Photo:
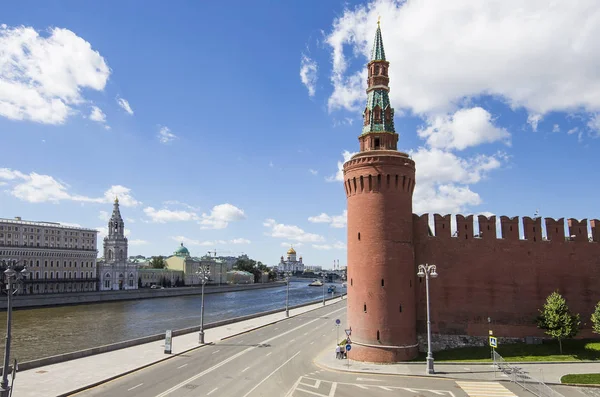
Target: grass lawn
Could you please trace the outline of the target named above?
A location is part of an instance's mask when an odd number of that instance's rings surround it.
[[[500,345],[497,351],[506,361],[568,361],[591,360],[600,360],[600,340],[567,340],[562,342],[563,348],[563,354],[559,355],[559,347],[558,342],[553,340],[545,342],[539,345],[530,345],[523,343]],[[484,347],[470,347],[460,348],[436,352],[433,355],[436,362],[447,361],[491,362],[491,351],[489,346]],[[425,361],[426,354],[422,352],[416,360],[419,361]]]
[[[561,383],[582,384],[600,384],[600,373],[593,374],[572,374],[566,375],[561,378]]]

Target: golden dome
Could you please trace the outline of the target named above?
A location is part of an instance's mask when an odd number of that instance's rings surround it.
[[[296,254],[296,252],[293,248],[292,246],[287,252],[288,255]]]

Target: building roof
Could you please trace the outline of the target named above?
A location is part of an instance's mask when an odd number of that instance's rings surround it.
[[[185,257],[186,256],[190,256],[190,253],[188,249],[181,243],[180,247],[174,252],[174,255],[177,256]]]
[[[386,60],[385,55],[382,37],[380,26],[380,22],[378,20],[378,25],[377,27],[375,39],[372,51],[371,61],[384,61]]]
[[[292,246],[287,252],[288,255],[296,254],[296,252],[293,248]]]
[[[16,219],[0,218],[0,223],[9,223],[23,225],[32,225],[46,227],[54,227],[58,228],[76,230],[90,232],[97,234],[99,230],[76,226],[61,224],[57,222],[37,221],[29,221],[23,220],[19,217],[14,218]]]

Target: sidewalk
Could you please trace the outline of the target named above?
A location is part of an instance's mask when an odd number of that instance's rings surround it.
[[[164,340],[144,344],[109,352],[19,372],[17,374],[12,397],[32,397],[59,396],[89,387],[158,362],[166,360],[190,350],[201,347],[198,342],[198,331],[188,334],[174,337],[172,341],[172,354],[164,354]],[[284,310],[282,312],[205,330],[205,342],[208,344],[267,325],[275,323],[286,319]],[[324,306],[321,302],[295,309],[290,309],[290,318]],[[344,299],[334,299],[326,302],[326,307],[346,300]]]
[[[383,364],[365,363],[342,359],[336,359],[334,349],[326,350],[315,359],[315,364],[321,367],[333,370],[340,371],[379,374],[431,376],[431,377],[450,378],[464,380],[487,381],[493,381],[510,380],[507,376],[496,370],[491,363],[460,363],[440,362],[434,364],[436,374],[426,375],[426,362],[408,362],[396,364]],[[588,373],[597,373],[600,369],[600,363],[592,363],[588,362],[582,363],[577,362],[559,363],[541,363],[513,364],[526,371],[532,376],[549,384],[560,384],[561,377],[567,374]]]

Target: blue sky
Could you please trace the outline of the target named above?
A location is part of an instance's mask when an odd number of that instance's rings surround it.
[[[600,9],[594,0],[573,5],[566,1],[547,6],[545,1],[531,1],[517,12],[517,0],[488,3],[434,0],[417,2],[260,1],[234,2],[223,8],[218,2],[53,2],[21,1],[3,6],[0,35],[0,137],[3,149],[0,164],[0,217],[65,222],[103,230],[115,194],[119,194],[131,244],[130,255],[170,254],[182,240],[195,256],[215,248],[222,253],[246,253],[272,266],[292,242],[307,263],[330,267],[335,259],[346,262],[345,196],[342,184],[335,180],[344,157],[357,150],[366,81],[364,69],[379,16],[391,71],[390,93],[401,149],[410,152],[418,165],[414,212],[467,213],[530,216],[538,209],[543,217],[599,218],[594,202],[599,192],[594,182],[600,121],[600,81],[597,76],[600,52],[594,41],[600,29],[593,19]]]

